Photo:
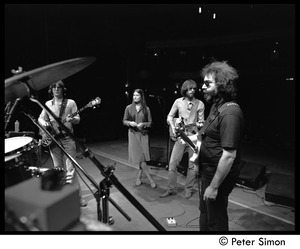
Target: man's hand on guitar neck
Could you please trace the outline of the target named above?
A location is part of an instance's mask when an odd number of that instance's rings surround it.
[[[78,124],[79,123],[79,119],[77,118],[75,117],[77,116],[73,117],[72,116],[70,113],[65,119],[65,122],[69,122],[73,124]]]

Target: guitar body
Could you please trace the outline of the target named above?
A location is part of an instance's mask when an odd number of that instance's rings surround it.
[[[186,134],[197,133],[198,129],[196,125],[196,123],[193,123],[185,125],[183,120],[182,119],[184,118],[173,118],[174,122],[176,131],[177,131],[174,135],[171,125],[169,125],[169,135],[171,139],[175,142],[177,141],[179,137],[179,133],[178,131],[180,130],[184,131]]]
[[[71,118],[73,118],[84,110],[90,107],[94,107],[94,108],[101,103],[101,100],[98,96],[97,98],[89,102],[88,104],[81,108],[77,111],[70,115],[68,116]],[[57,123],[52,122],[51,121],[50,126],[46,127],[46,130],[56,139],[57,137],[58,139],[61,134],[59,131],[59,128]],[[40,130],[40,134],[42,137],[42,146],[46,147],[47,146],[49,147],[54,143],[52,138],[45,132],[42,130]],[[66,119],[65,119],[61,121],[62,123],[62,124],[66,123]]]
[[[199,164],[197,162],[197,161],[199,157],[199,154],[201,146],[202,141],[201,140],[197,140],[197,142],[195,146],[196,146],[196,150],[194,150],[194,152],[190,159],[189,158],[190,162]]]
[[[42,137],[42,146],[46,147],[50,147],[54,143],[51,137],[45,132],[41,130],[40,129],[40,134]],[[53,127],[53,123],[51,127],[51,125],[46,127],[46,130],[55,138],[56,138],[58,133],[57,133]]]
[[[196,134],[189,136],[186,135],[184,131],[184,130],[179,128],[177,131],[179,134],[180,139],[184,141],[187,145],[189,145],[191,149],[192,149],[194,153],[193,154],[189,160],[193,163],[197,163],[198,164],[197,160],[198,160],[202,141],[198,139],[198,135]],[[195,143],[196,141],[196,145]],[[201,139],[201,136],[200,137]]]

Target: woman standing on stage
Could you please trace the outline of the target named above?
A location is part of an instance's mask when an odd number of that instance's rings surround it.
[[[149,172],[146,162],[150,160],[149,139],[148,131],[152,124],[152,118],[150,110],[146,103],[144,93],[141,89],[135,89],[133,95],[133,100],[130,105],[126,106],[123,118],[123,124],[129,127],[128,132],[128,158],[130,163],[138,164],[139,168],[136,183],[137,187],[142,184],[142,177],[143,173],[145,173],[150,182],[151,188],[156,188],[157,186],[153,180]]]

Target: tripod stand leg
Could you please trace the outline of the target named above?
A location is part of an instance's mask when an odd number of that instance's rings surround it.
[[[103,219],[103,223],[111,225],[114,224],[114,221],[110,215],[109,217],[109,196],[110,192],[109,187],[111,184],[110,184],[108,179],[105,178],[100,184],[101,194],[102,201]]]
[[[102,213],[100,207],[100,201],[101,197],[99,189],[94,195],[97,203],[96,202],[97,208],[97,216],[99,221],[102,222]]]

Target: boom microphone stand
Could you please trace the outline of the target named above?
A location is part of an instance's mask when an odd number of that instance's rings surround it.
[[[66,152],[62,146],[60,146],[59,142],[53,138],[50,133],[37,122],[32,119],[36,125],[44,131],[45,131],[62,150],[74,164],[77,167],[81,170],[84,174],[93,184],[98,190],[98,192],[95,196],[97,200],[98,215],[100,213],[100,201],[98,201],[102,196],[103,200],[103,206],[106,213],[105,222],[108,222],[108,216],[107,218],[108,209],[107,198],[123,215],[125,214],[116,204],[109,196],[108,188],[112,184],[143,214],[151,223],[155,227],[160,231],[165,231],[164,227],[132,196],[124,187],[118,180],[113,173],[112,167],[105,168],[94,156],[89,149],[79,142],[71,132],[62,123],[52,112],[47,106],[40,103],[31,93],[33,89],[29,86],[28,82],[22,82],[26,84],[28,94],[31,101],[36,103],[43,109],[48,113],[48,115],[52,116],[62,129],[73,139],[78,147],[83,153],[84,156],[89,158],[100,171],[105,178],[99,187],[89,174],[83,170],[71,156]],[[100,186],[103,187],[103,192],[101,192]],[[97,218],[101,221],[103,220],[99,217]],[[124,216],[128,219],[128,215]]]
[[[129,221],[131,221],[131,218],[113,201],[108,195],[104,195],[102,190],[101,187],[105,189],[109,188],[106,185],[102,184],[98,185],[90,175],[86,172],[84,170],[64,148],[51,134],[51,133],[37,122],[31,115],[24,112],[23,113],[31,119],[33,123],[45,132],[53,141],[63,152],[72,162],[75,165],[80,169],[83,174],[87,177],[97,190],[95,193],[93,193],[97,203],[97,214],[98,220],[104,223],[108,223],[108,213],[106,208],[103,212],[103,214],[101,213],[100,204],[101,198],[103,202],[103,203],[107,208],[108,204],[108,199],[112,203],[123,216]],[[111,170],[112,165],[104,169],[109,173]]]

